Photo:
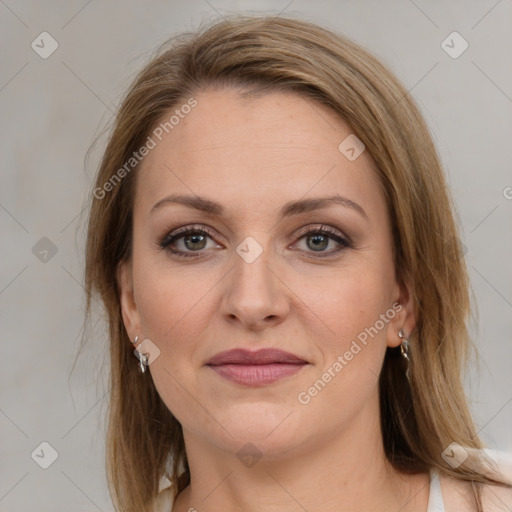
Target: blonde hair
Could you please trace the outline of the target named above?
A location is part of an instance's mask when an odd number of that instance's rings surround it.
[[[236,87],[243,96],[275,91],[296,92],[328,106],[344,120],[366,147],[375,162],[393,226],[394,255],[397,280],[412,285],[417,326],[411,336],[411,382],[405,378],[405,361],[395,349],[388,349],[380,377],[381,425],[386,456],[396,469],[410,473],[427,472],[431,467],[446,475],[472,482],[476,501],[481,511],[478,483],[506,484],[465,463],[454,469],[443,461],[442,451],[453,442],[469,449],[482,449],[468,406],[462,384],[462,371],[467,362],[471,342],[466,325],[470,309],[468,276],[454,217],[455,210],[430,133],[414,101],[392,73],[368,51],[347,38],[311,23],[291,18],[236,15],[191,34],[182,34],[166,42],[134,81],[120,107],[96,178],[95,190],[101,189],[144,143],[151,132],[178,105],[209,86]],[[92,295],[99,294],[108,315],[110,339],[110,403],[107,439],[107,468],[110,490],[116,509],[125,512],[148,511],[157,494],[160,477],[164,474],[168,455],[172,454],[173,470],[170,475],[175,495],[190,483],[190,478],[181,426],[162,401],[149,374],[141,378],[122,319],[116,274],[119,263],[131,257],[133,199],[137,166],[99,198],[97,192],[91,199],[86,255],[87,311],[90,315]]]

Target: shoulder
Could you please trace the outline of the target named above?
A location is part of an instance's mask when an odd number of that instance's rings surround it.
[[[496,485],[484,485],[482,492],[482,501],[484,512],[493,512],[512,511],[512,488],[508,488]],[[485,452],[495,463],[500,479],[512,485],[512,452],[486,449]]]
[[[472,486],[471,483],[442,475],[440,476],[441,490],[446,512],[473,512],[477,511],[473,496]],[[481,499],[483,512],[508,512],[512,510],[512,488],[509,488],[496,485],[483,485],[481,488]],[[486,449],[482,451],[476,451],[472,456],[484,455],[488,457],[494,464],[498,479],[506,482],[512,485],[512,452]]]

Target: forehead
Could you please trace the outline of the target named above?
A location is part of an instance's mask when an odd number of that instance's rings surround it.
[[[383,198],[378,184],[373,161],[366,150],[352,162],[339,148],[341,142],[353,135],[349,126],[326,106],[295,93],[275,92],[254,98],[243,98],[233,89],[208,89],[193,96],[197,105],[174,119],[173,128],[167,128],[160,140],[154,138],[156,145],[143,160],[137,180],[136,205],[146,211],[157,201],[169,193],[186,193],[225,199],[235,207],[259,208],[309,195],[313,196],[333,192],[356,197],[369,207],[383,205]],[[164,122],[170,118],[172,112],[164,118]]]

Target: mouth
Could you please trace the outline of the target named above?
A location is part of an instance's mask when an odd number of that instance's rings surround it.
[[[307,361],[291,353],[276,349],[263,349],[256,351],[250,351],[242,349],[235,349],[216,354],[206,364],[221,377],[244,386],[257,387],[273,383],[296,374],[309,364]]]

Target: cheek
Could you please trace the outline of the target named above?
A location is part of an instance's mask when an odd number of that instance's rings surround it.
[[[218,292],[216,288],[221,281],[222,274],[206,268],[201,271],[196,266],[180,267],[168,263],[154,262],[146,254],[144,258],[140,258],[139,265],[134,265],[134,284],[136,291],[137,307],[140,315],[141,329],[144,337],[151,339],[160,350],[160,356],[151,364],[151,372],[165,383],[166,388],[180,386],[171,376],[183,383],[193,381],[204,362],[206,345],[216,341],[212,338],[218,331],[213,330],[210,324],[218,306]]]
[[[323,280],[318,281],[314,286],[305,288],[300,292],[304,301],[316,316],[316,324],[318,329],[316,338],[322,350],[327,353],[343,353],[359,335],[362,340],[368,331],[391,306],[389,289],[389,285],[384,266],[373,266],[367,265],[363,267],[344,268],[337,273]],[[372,335],[369,339],[384,339],[387,323],[383,325],[379,321],[377,334],[372,330]]]
[[[378,378],[386,350],[386,331],[394,313],[389,302],[389,293],[380,270],[376,270],[362,274],[345,275],[314,295],[310,291],[309,300],[311,305],[315,304],[321,321],[316,320],[319,327],[326,325],[330,328],[322,330],[328,334],[314,337],[317,347],[322,354],[322,360],[315,375],[302,385],[300,399],[302,413],[311,418],[324,417],[327,424],[343,422],[356,415],[375,394],[378,388]],[[387,321],[382,320],[383,314]]]
[[[134,277],[137,288],[137,304],[140,315],[141,329],[145,337],[151,339],[160,351],[159,356],[151,363],[150,372],[159,395],[167,407],[182,424],[194,423],[193,418],[201,417],[202,411],[191,397],[197,395],[193,385],[201,362],[198,351],[205,336],[209,314],[208,307],[208,296],[200,279],[169,269],[157,269],[148,267],[139,269],[139,276],[144,277],[137,283],[134,268]],[[207,291],[211,286],[205,285]]]
[[[164,264],[160,261],[152,263],[150,257],[144,256],[140,260],[138,265],[134,265],[134,284],[136,292],[136,301],[141,320],[141,327],[146,337],[152,337],[157,341],[167,347],[175,340],[177,345],[184,338],[190,342],[186,345],[192,345],[191,341],[195,338],[195,333],[200,333],[204,327],[201,322],[201,317],[206,321],[205,310],[211,300],[213,289],[218,278],[209,272],[199,272],[191,266],[186,268]]]

